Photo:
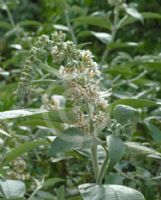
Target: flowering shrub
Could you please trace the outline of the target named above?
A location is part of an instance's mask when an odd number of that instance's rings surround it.
[[[113,1],[109,0],[100,4],[92,1],[68,1],[64,0],[42,1],[43,8],[46,9],[40,20],[45,16],[45,23],[29,20],[18,23],[14,19],[18,12],[12,16],[12,11],[21,2],[22,6],[31,0],[22,1],[6,1],[0,0],[0,8],[3,12],[1,17],[7,15],[12,28],[5,36],[5,42],[2,42],[2,67],[0,71],[1,90],[0,109],[5,112],[0,112],[0,143],[1,147],[0,172],[0,198],[4,199],[27,200],[83,200],[130,200],[160,200],[159,184],[160,176],[160,161],[161,157],[159,143],[161,139],[159,127],[160,116],[158,107],[160,86],[159,87],[160,54],[142,56],[143,46],[148,44],[145,38],[143,41],[144,45],[133,41],[138,41],[136,31],[140,30],[140,26],[146,25],[146,19],[161,19],[160,14],[148,12],[139,12],[136,4],[127,3],[122,0]],[[5,23],[0,23],[1,27],[8,28],[8,22],[4,17]],[[127,29],[126,26],[139,21],[132,29]],[[61,31],[53,31],[53,27],[67,32],[67,34]],[[7,51],[3,45],[7,40],[8,44]],[[132,36],[132,42],[125,42]],[[18,90],[15,82],[19,80]],[[86,49],[87,45],[93,52]],[[24,6],[26,11],[30,6]],[[92,43],[80,43],[83,42],[92,41]],[[21,73],[17,67],[22,67]],[[76,2],[73,7],[71,2]],[[72,40],[67,40],[70,35]],[[81,8],[81,4],[87,6]],[[36,9],[34,13],[40,13]],[[149,33],[148,29],[144,37]],[[153,48],[157,52],[155,44]],[[9,41],[10,37],[15,39]],[[92,12],[99,9],[101,9],[97,12]]]
[[[43,35],[36,42],[34,47],[32,47],[29,58],[26,62],[17,93],[23,96],[37,88],[32,88],[32,74],[34,74],[34,81],[37,77],[37,71],[39,71],[39,80],[53,80],[52,77],[55,78],[64,89],[64,100],[62,96],[56,96],[52,93],[46,95],[46,88],[41,87],[42,103],[42,107],[39,111],[40,113],[47,112],[57,112],[61,119],[64,125],[63,132],[61,131],[52,141],[50,152],[49,151],[50,156],[54,156],[60,153],[69,151],[72,149],[76,149],[76,151],[80,152],[84,149],[85,151],[90,150],[90,158],[92,162],[95,176],[95,184],[92,183],[79,186],[79,190],[82,196],[85,200],[92,199],[122,199],[143,200],[144,198],[142,194],[133,189],[118,185],[102,185],[103,177],[114,168],[116,164],[122,157],[125,151],[125,145],[118,136],[113,131],[106,136],[106,141],[100,137],[103,130],[111,130],[112,126],[116,126],[117,130],[117,122],[113,122],[110,117],[110,105],[108,104],[109,92],[103,90],[100,85],[100,72],[97,65],[93,60],[93,54],[88,50],[81,50],[72,41],[65,41],[65,34],[61,32],[55,32],[51,37]],[[74,119],[70,123],[70,124],[63,120],[61,111],[63,109],[68,109],[74,113]],[[136,115],[137,111],[127,106],[124,106],[122,111]],[[117,114],[121,107],[118,105],[113,111]],[[99,150],[103,150],[103,158],[99,159]],[[63,108],[60,106],[62,99],[65,101]],[[53,118],[48,115],[48,119],[52,122]],[[44,71],[50,72],[46,75]],[[52,83],[49,87],[53,87]],[[130,117],[127,121],[130,122]],[[70,106],[66,106],[70,103]]]

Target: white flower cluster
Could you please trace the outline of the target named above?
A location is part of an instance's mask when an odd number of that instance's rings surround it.
[[[65,42],[59,41],[52,49],[51,53],[53,57],[54,61],[59,62],[60,66],[59,73],[62,80],[68,91],[68,95],[72,99],[74,108],[76,107],[77,118],[75,122],[75,125],[80,128],[85,132],[90,132],[95,129],[100,130],[104,129],[109,123],[109,118],[107,110],[108,104],[107,98],[110,93],[101,91],[99,84],[100,75],[100,71],[98,69],[96,62],[94,62],[92,53],[88,50],[81,50],[76,47],[73,43],[69,41]],[[92,105],[92,110],[89,111],[88,108],[89,104]],[[92,115],[93,119],[90,119]]]
[[[29,172],[28,174],[27,171],[27,165],[26,161],[22,158],[17,158],[17,159],[13,161],[11,167],[10,167],[8,172],[7,173],[8,178],[14,179],[18,179],[24,181],[29,180],[30,176]]]
[[[43,63],[52,67],[56,67],[58,70],[59,76],[66,90],[64,94],[72,103],[73,109],[77,114],[77,118],[74,125],[78,127],[89,133],[95,129],[100,130],[104,128],[108,125],[109,120],[108,111],[108,101],[109,91],[102,91],[100,87],[100,72],[96,63],[94,62],[92,53],[88,50],[82,50],[77,47],[73,42],[69,41],[65,41],[66,35],[61,32],[55,32],[51,37],[43,35],[37,40],[35,46],[31,50],[30,54],[29,59],[30,68],[35,68],[35,72],[39,70],[38,67]],[[46,94],[43,98],[43,105],[46,105],[45,108],[50,109],[59,109],[58,101],[52,98],[53,94],[49,98]]]

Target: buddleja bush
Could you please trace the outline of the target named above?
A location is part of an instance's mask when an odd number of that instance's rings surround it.
[[[108,100],[111,92],[105,90],[101,84],[101,74],[96,63],[94,62],[92,53],[88,50],[81,50],[79,46],[70,41],[66,41],[66,35],[61,32],[55,32],[51,37],[44,35],[38,38],[31,50],[29,55],[26,61],[17,92],[23,99],[30,94],[39,95],[42,99],[42,104],[40,110],[20,110],[1,113],[0,118],[1,120],[20,117],[34,117],[29,120],[32,120],[41,114],[42,118],[47,126],[56,130],[56,137],[52,137],[52,143],[48,140],[42,140],[32,141],[31,143],[23,144],[15,150],[8,153],[4,159],[4,166],[14,158],[31,149],[39,145],[49,143],[49,156],[58,156],[62,153],[75,150],[82,155],[86,151],[86,156],[93,164],[93,168],[95,179],[95,183],[86,183],[78,186],[80,192],[84,200],[100,200],[104,199],[111,200],[111,199],[118,200],[144,200],[143,194],[134,189],[119,185],[103,184],[104,177],[110,173],[123,156],[126,148],[131,147],[131,143],[123,142],[120,138],[126,138],[124,123],[130,125],[135,121],[138,115],[138,111],[128,106],[122,105],[109,105]],[[2,193],[7,199],[23,197],[25,193],[25,186],[20,182],[16,182],[14,191],[11,186],[13,180],[1,180],[1,189]],[[55,121],[60,124],[56,129],[54,125]],[[61,92],[57,93],[57,88],[61,88]],[[30,198],[31,200],[36,193],[33,193]],[[112,112],[115,119],[111,118]],[[34,85],[37,82],[38,87]],[[124,130],[124,136],[122,133]],[[134,150],[135,145],[133,144]]]

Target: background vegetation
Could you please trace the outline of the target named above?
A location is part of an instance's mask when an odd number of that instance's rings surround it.
[[[148,1],[144,0],[140,1],[138,0],[128,1],[119,9],[112,1],[84,0],[34,0],[0,0],[0,103],[0,112],[9,110],[25,108],[39,108],[41,105],[41,90],[36,86],[30,94],[24,95],[17,93],[18,84],[22,79],[22,70],[24,66],[24,61],[28,55],[30,49],[39,36],[43,34],[49,35],[58,30],[66,32],[68,39],[86,49],[90,49],[93,53],[102,73],[102,78],[101,83],[103,88],[111,89],[111,95],[108,101],[111,103],[128,105],[138,109],[141,114],[139,118],[135,119],[136,125],[130,128],[120,127],[123,138],[134,143],[134,151],[127,152],[123,158],[115,168],[103,182],[106,183],[125,185],[137,189],[142,192],[147,200],[161,200],[161,194],[161,111],[161,44],[160,30],[161,28],[161,5],[159,1],[151,0]],[[53,130],[46,126],[41,120],[29,119],[18,119],[10,120],[10,116],[5,117],[0,114],[0,120],[1,178],[20,180],[25,182],[26,186],[26,193],[24,199],[38,199],[79,200],[81,198],[77,190],[77,185],[88,182],[93,182],[92,169],[90,161],[87,162],[85,153],[73,151],[53,157],[48,156],[49,149],[46,145],[36,148],[32,148],[44,143],[42,139],[53,134]],[[56,93],[61,94],[61,88],[55,88]],[[122,116],[124,111],[121,111],[121,119],[126,120],[126,116]],[[3,190],[2,179],[0,183]],[[32,143],[32,141],[37,141],[37,143]],[[19,148],[16,152],[16,147]]]

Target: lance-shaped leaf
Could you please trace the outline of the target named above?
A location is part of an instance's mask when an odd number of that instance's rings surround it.
[[[147,12],[141,12],[140,15],[141,13],[141,17],[142,15],[144,19],[155,19],[160,20],[161,19],[161,15],[159,13]],[[135,17],[135,18],[129,15],[130,16],[126,16],[125,15],[124,20],[119,21],[122,22],[118,25],[121,27],[131,24],[137,21],[137,20],[141,20],[140,19]]]
[[[65,180],[60,178],[50,178],[46,180],[45,181],[42,186],[44,188],[48,188],[52,187],[56,184],[62,182],[66,181]]]
[[[91,16],[86,16],[75,18],[74,21],[75,22],[78,24],[86,24],[96,26],[105,28],[110,30],[112,26],[110,20],[109,22],[109,17],[107,16],[99,16],[89,15]]]
[[[0,120],[4,120],[17,118],[31,116],[37,114],[41,114],[47,112],[47,110],[39,109],[24,109],[20,110],[15,110],[0,112]]]
[[[63,109],[50,111],[43,109],[23,109],[19,110],[15,110],[0,112],[0,120],[4,120],[20,118],[27,120],[26,119],[34,120],[32,119],[40,120],[44,120],[44,122],[49,123],[51,122],[49,121],[53,121],[67,123],[71,123],[75,118],[75,114],[69,110],[67,109]]]
[[[4,163],[5,164],[6,164],[12,161],[16,158],[24,153],[28,152],[41,145],[45,145],[48,144],[47,140],[43,139],[39,139],[39,140],[32,141],[24,143],[19,145],[15,148],[8,152],[5,158]]]
[[[8,137],[11,137],[8,133],[0,128],[0,134],[4,135]]]
[[[126,147],[127,146],[131,153],[137,154],[142,155],[140,154],[144,155],[148,156],[148,157],[161,159],[161,153],[158,152],[152,148],[148,147],[145,146],[140,143],[136,142],[125,142]]]
[[[106,139],[108,148],[109,160],[109,170],[113,170],[112,169],[116,164],[122,157],[125,151],[125,146],[121,140],[121,139],[115,136],[110,135],[109,137],[108,135]]]
[[[149,131],[149,133],[153,139],[156,143],[160,143],[161,141],[161,130],[156,126],[149,120],[145,120],[145,123]]]
[[[55,3],[57,7],[58,5],[58,9],[59,7],[61,11],[71,10],[70,9],[70,7],[66,0],[55,0],[54,3],[54,5]]]
[[[150,100],[144,99],[137,99],[131,98],[128,98],[124,99],[120,99],[115,101],[114,103],[110,104],[111,111],[112,110],[114,109],[116,105],[121,104],[133,107],[133,108],[137,108],[150,107],[156,106],[156,102]]]
[[[106,185],[88,184],[84,184],[79,186],[79,190],[83,198],[83,200],[145,200],[142,194],[136,190],[132,189],[131,188],[119,185]]]
[[[102,32],[95,32],[91,31],[91,34],[101,41],[102,43],[106,44],[112,41],[110,40],[112,39],[110,34]]]
[[[139,20],[143,21],[143,15],[142,17],[141,13],[138,12],[135,8],[131,7],[126,7],[126,12],[131,16]]]

